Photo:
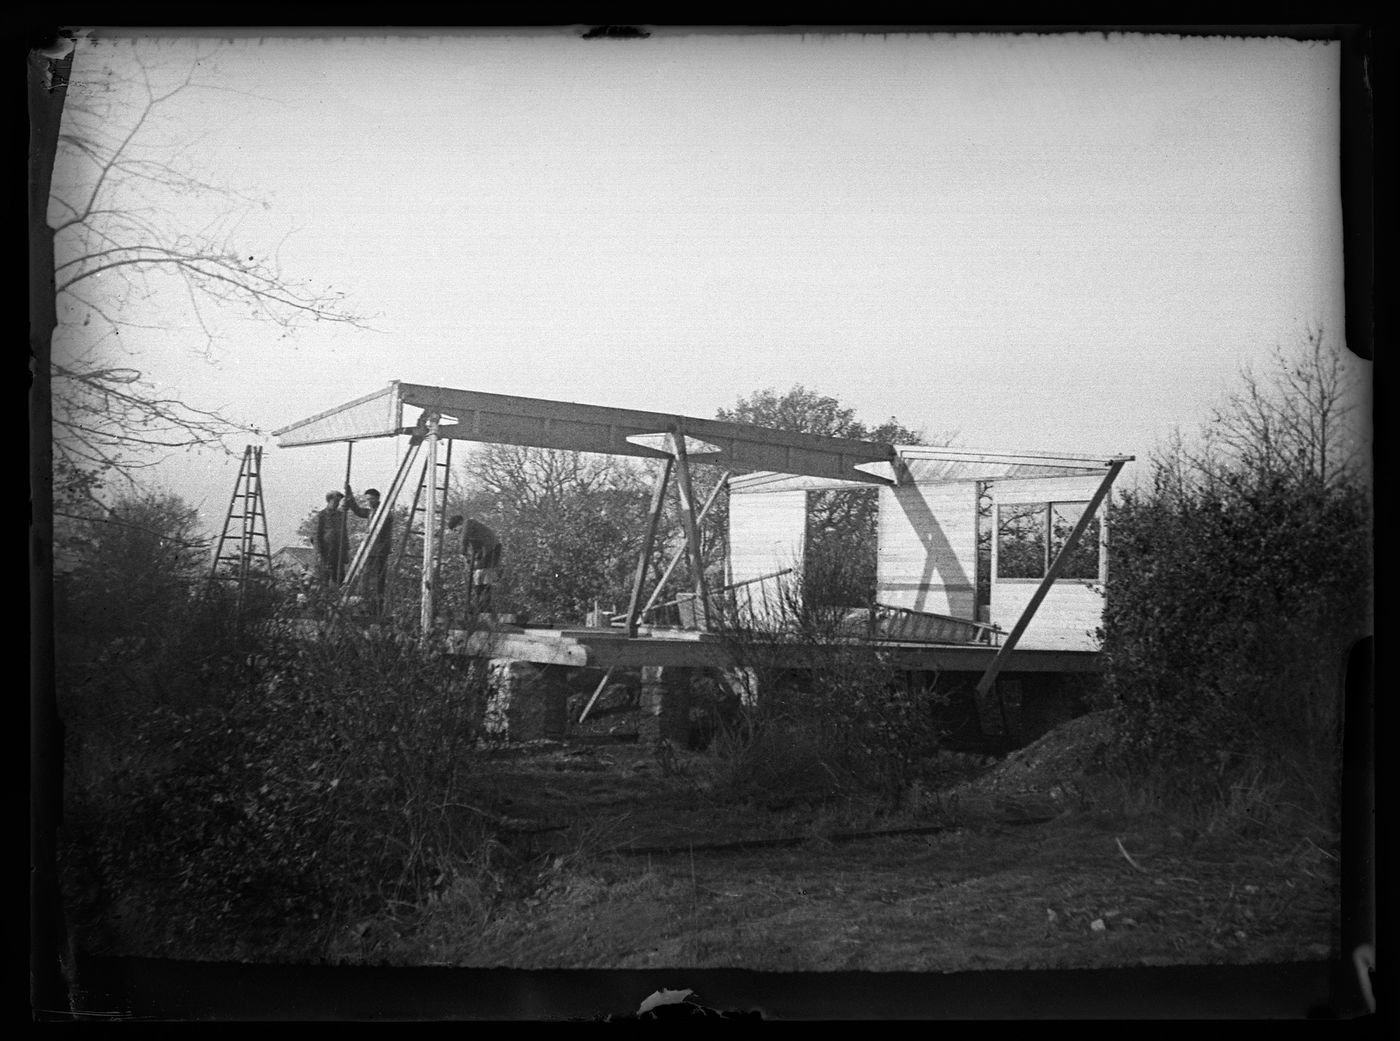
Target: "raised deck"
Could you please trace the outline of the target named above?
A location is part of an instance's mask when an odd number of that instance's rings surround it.
[[[742,645],[763,647],[765,655],[780,654],[785,647],[794,655],[793,665],[799,668],[808,649],[798,643],[766,642],[747,634],[741,642],[718,634],[666,628],[642,628],[634,638],[617,628],[544,628],[500,626],[490,629],[448,632],[452,648],[467,655],[582,668],[701,667],[728,669],[736,664],[735,651]],[[989,667],[999,648],[983,644],[941,644],[878,639],[872,643],[891,656],[892,663],[907,669],[947,672],[979,672]],[[1013,673],[1097,673],[1103,671],[1101,654],[1093,651],[1017,647],[1011,654],[1004,670]]]

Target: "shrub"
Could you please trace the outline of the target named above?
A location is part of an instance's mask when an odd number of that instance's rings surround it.
[[[167,922],[171,933],[189,938],[201,933],[248,936],[265,929],[326,924],[394,900],[417,901],[477,854],[486,836],[483,815],[466,801],[473,743],[480,716],[482,676],[462,661],[395,631],[301,626],[277,617],[214,629],[224,637],[198,655],[189,652],[196,635],[210,636],[208,612],[219,617],[215,603],[189,613],[187,629],[172,634],[164,659],[185,683],[202,676],[209,685],[169,698],[148,698],[125,731],[126,755],[107,759],[105,777],[90,769],[71,792],[77,838],[109,893],[142,894],[139,909]]]
[[[1319,784],[1340,760],[1342,687],[1347,653],[1369,625],[1369,518],[1362,490],[1346,483],[1328,487],[1275,474],[1260,480],[1228,473],[1183,495],[1160,476],[1153,493],[1124,495],[1111,512],[1115,554],[1102,635],[1109,664],[1108,685],[1120,711],[1117,760],[1128,774],[1154,782],[1170,799],[1185,804],[1219,801],[1243,774],[1301,775]]]

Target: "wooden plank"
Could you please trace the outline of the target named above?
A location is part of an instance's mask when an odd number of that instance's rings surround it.
[[[450,648],[457,653],[579,667],[632,669],[650,666],[733,668],[735,644],[712,634],[672,631],[628,639],[624,634],[581,629],[467,633],[460,630],[449,634]],[[998,654],[998,648],[981,645],[950,646],[881,641],[881,655],[896,667],[947,673],[982,673]],[[1104,670],[1102,655],[1096,652],[1018,648],[1003,669],[1007,673],[1098,673]],[[794,669],[810,663],[810,649],[792,645],[767,647],[762,652],[765,656],[792,653]]]
[[[509,659],[535,663],[583,667],[590,663],[587,649],[574,640],[563,637],[506,631],[477,630],[472,632],[456,631],[449,634],[449,647],[455,652],[475,657]]]
[[[850,490],[870,487],[867,482],[860,481],[766,472],[739,475],[731,480],[733,493],[746,495],[799,490],[807,491]]]
[[[1060,477],[1030,478],[1018,478],[995,482],[994,493],[998,505],[1012,505],[1047,502],[1081,502],[1088,501],[1102,481],[1104,473],[1085,476],[1081,475]]]
[[[926,459],[971,462],[989,462],[1056,467],[1094,468],[1105,471],[1113,462],[1125,462],[1133,460],[1132,456],[1110,456],[1061,453],[1017,451],[993,451],[976,449],[932,446],[896,446],[897,454],[904,459]]]

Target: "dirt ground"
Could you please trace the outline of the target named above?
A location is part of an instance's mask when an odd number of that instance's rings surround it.
[[[1065,724],[1025,749],[999,760],[949,754],[928,763],[926,786],[895,813],[880,814],[866,805],[814,806],[762,796],[740,804],[718,797],[724,767],[715,755],[617,742],[546,742],[500,751],[487,765],[509,827],[536,852],[554,857],[550,883],[524,901],[493,910],[482,927],[463,929],[464,920],[481,920],[482,895],[473,882],[457,882],[414,917],[362,923],[337,954],[347,961],[532,969],[736,968],[773,971],[948,971],[1261,963],[1316,960],[1335,956],[1338,940],[1338,844],[1323,838],[1235,828],[1201,833],[1105,808],[1094,763],[1103,721],[1091,715]]]

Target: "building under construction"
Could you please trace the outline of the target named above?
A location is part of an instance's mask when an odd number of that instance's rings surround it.
[[[571,627],[515,625],[509,620],[441,633],[458,652],[535,675],[534,694],[550,702],[545,733],[565,729],[562,696],[547,677],[583,669],[598,673],[598,691],[617,670],[644,670],[650,692],[645,708],[660,718],[683,718],[686,677],[706,669],[741,687],[746,663],[736,658],[734,633],[779,644],[807,551],[809,497],[815,492],[872,487],[879,498],[875,604],[853,608],[847,632],[831,637],[879,645],[882,658],[914,673],[960,679],[973,699],[982,731],[1005,738],[1025,733],[1022,710],[1069,678],[1102,670],[1095,634],[1103,608],[1110,538],[1103,503],[1128,456],[1086,456],[904,446],[773,430],[740,423],[398,382],[275,431],[281,448],[404,437],[408,447],[346,575],[346,596],[364,570],[366,554],[395,507],[414,497],[410,517],[422,515],[421,626],[426,634],[441,628],[436,602],[450,445],[458,440],[653,459],[657,477],[627,610]],[[671,568],[648,590],[649,562],[669,488],[675,487],[692,585],[678,598],[686,608],[678,625],[649,624]],[[724,585],[709,589],[701,558],[700,523],[709,504],[696,504],[691,464],[715,464],[731,472]]]

